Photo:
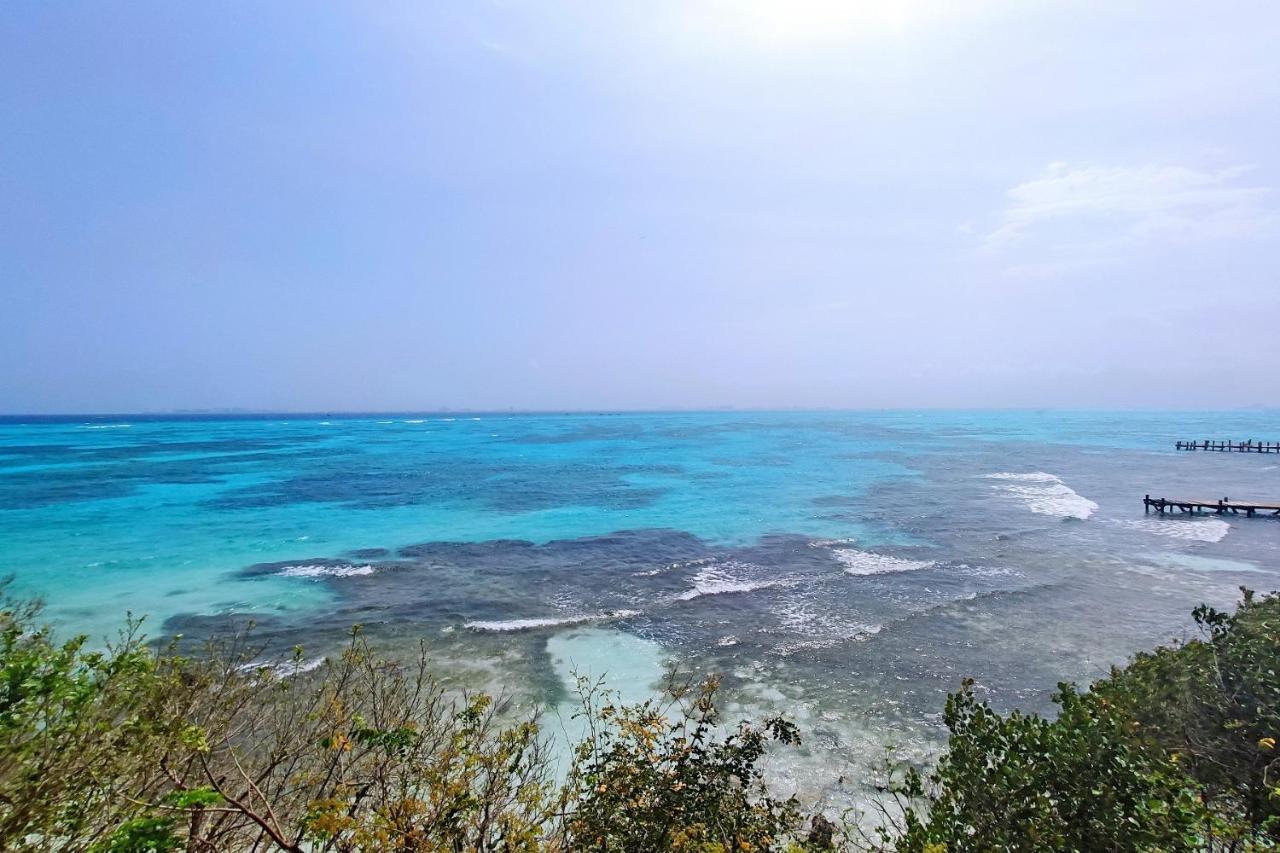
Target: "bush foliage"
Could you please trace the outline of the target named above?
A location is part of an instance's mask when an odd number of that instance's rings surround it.
[[[787,746],[800,743],[797,728],[781,718],[769,719],[759,728],[743,722],[726,735],[716,735],[715,680],[697,686],[688,684],[670,690],[667,702],[653,700],[628,708],[602,702],[592,684],[581,684],[588,733],[577,749],[567,791],[564,831],[574,845],[597,850],[665,850],[688,851],[721,850],[768,850],[777,847],[794,833],[801,820],[800,803],[793,797],[782,801],[771,796],[758,763],[771,740]]]
[[[568,851],[792,851],[847,848],[911,851],[1252,851],[1280,849],[1280,598],[1247,592],[1234,614],[1197,607],[1201,638],[1137,656],[1086,691],[1059,684],[1057,717],[998,712],[977,698],[969,681],[946,701],[947,749],[931,767],[899,767],[882,793],[879,826],[834,822],[771,790],[760,762],[769,750],[799,744],[799,731],[784,719],[729,725],[716,714],[716,682],[673,684],[665,698],[627,707],[595,684],[581,683],[583,735],[566,773],[555,772],[537,717],[520,719],[500,699],[448,693],[431,677],[425,653],[406,663],[383,659],[355,629],[343,653],[310,671],[299,652],[283,667],[254,665],[253,650],[234,640],[193,656],[149,647],[131,622],[112,647],[94,651],[80,638],[62,642],[40,624],[37,606],[8,602],[0,610],[0,849],[132,853],[172,851]]]

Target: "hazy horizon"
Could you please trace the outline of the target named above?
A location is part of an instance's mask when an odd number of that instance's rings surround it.
[[[260,413],[834,409],[1236,409],[1280,406],[1280,380],[1270,366],[1280,354],[1280,162],[1280,6],[1129,3],[1084,8],[1065,3],[792,0],[550,4],[496,2],[432,4],[6,4],[0,23],[0,414],[139,414],[237,409]]]
[[[0,412],[0,421],[21,422],[25,420],[52,420],[142,418],[199,420],[205,418],[217,419],[294,417],[299,418],[358,418],[400,416],[581,416],[711,414],[796,414],[830,412],[836,414],[972,413],[981,414],[1145,414],[1166,412],[1171,414],[1268,412],[1280,412],[1280,407],[1256,404],[1203,409],[1184,407],[1102,407],[1082,408],[1017,406],[997,407],[839,407],[835,406],[785,407],[741,407],[733,405],[656,408],[514,408],[466,409],[447,407],[432,409],[312,410],[254,409],[237,407],[102,411]]]

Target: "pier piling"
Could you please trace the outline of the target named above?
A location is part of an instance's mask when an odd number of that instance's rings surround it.
[[[1280,453],[1280,442],[1265,442],[1254,439],[1239,441],[1222,440],[1214,441],[1207,439],[1187,441],[1175,441],[1175,449],[1185,451],[1239,452],[1248,453]]]
[[[1144,513],[1149,513],[1154,510],[1163,515],[1167,512],[1179,512],[1189,514],[1244,515],[1250,518],[1260,515],[1275,517],[1280,517],[1280,504],[1275,504],[1235,501],[1227,497],[1215,501],[1184,499],[1153,498],[1148,494],[1144,496]]]

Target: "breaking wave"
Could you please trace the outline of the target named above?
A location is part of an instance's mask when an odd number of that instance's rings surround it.
[[[246,663],[238,667],[239,671],[248,672],[268,671],[279,677],[287,677],[314,671],[324,664],[328,658],[323,656],[305,660],[293,660],[272,662],[262,661]]]
[[[654,576],[670,571],[693,567],[708,565],[717,562],[717,557],[704,557],[693,559],[673,562],[653,569],[638,571],[633,574],[637,576],[647,577]]]
[[[368,564],[360,566],[350,565],[303,564],[287,566],[276,573],[282,577],[297,577],[315,579],[326,577],[347,577],[372,575],[375,570],[373,566]]]
[[[559,617],[550,617],[487,621],[477,620],[465,623],[464,627],[473,631],[486,632],[510,632],[552,627],[558,627],[628,618],[639,615],[639,610],[615,610],[596,614],[588,614]]]
[[[709,595],[749,592],[781,585],[782,581],[777,579],[767,580],[747,580],[731,573],[735,569],[754,569],[759,572],[759,568],[736,562],[726,563],[704,567],[692,578],[693,588],[677,596],[678,600],[686,601]]]
[[[831,548],[841,546],[855,545],[856,539],[851,537],[846,538],[826,539],[815,540],[808,543],[810,548]]]
[[[985,475],[989,479],[1003,481],[998,488],[1022,500],[1031,512],[1062,518],[1088,519],[1098,507],[1097,503],[1078,494],[1055,475],[1043,472],[1017,473],[1002,472]]]
[[[934,561],[905,559],[886,555],[845,548],[847,549],[835,549],[831,552],[844,567],[844,573],[855,576],[865,576],[927,569],[936,565]]]

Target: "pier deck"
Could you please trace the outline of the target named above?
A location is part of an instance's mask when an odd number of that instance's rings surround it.
[[[1216,501],[1181,499],[1152,498],[1149,494],[1144,497],[1144,511],[1149,513],[1153,509],[1162,514],[1175,511],[1194,514],[1201,513],[1244,515],[1251,517],[1260,514],[1280,517],[1280,504],[1271,504],[1241,501],[1233,501],[1225,497]]]
[[[1177,450],[1194,451],[1234,452],[1257,453],[1280,453],[1280,442],[1263,442],[1252,440],[1242,442],[1222,441],[1214,441],[1205,439],[1197,441],[1177,441],[1175,446]]]

